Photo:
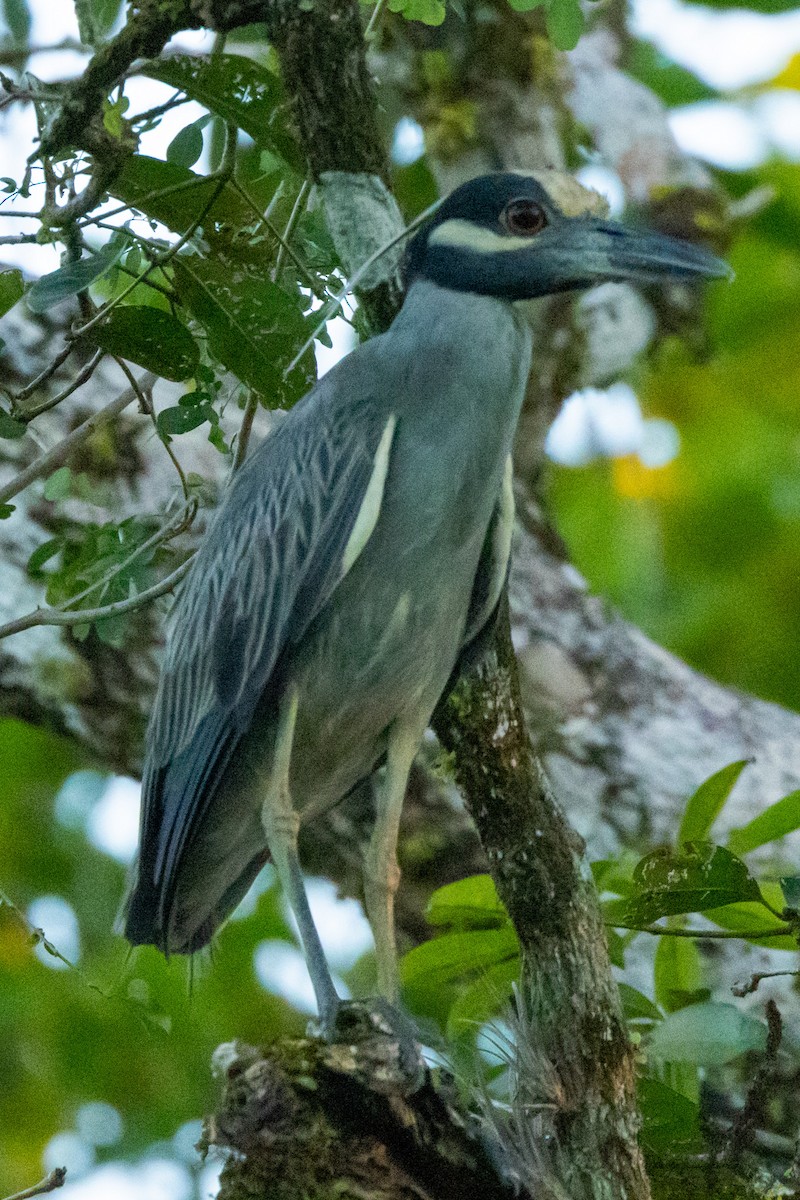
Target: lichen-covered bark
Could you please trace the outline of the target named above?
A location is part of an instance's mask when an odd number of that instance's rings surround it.
[[[438,708],[434,726],[443,745],[454,754],[456,775],[478,829],[499,892],[514,922],[523,951],[523,979],[519,994],[517,1094],[514,1099],[516,1124],[525,1112],[540,1132],[537,1160],[572,1200],[646,1199],[650,1193],[638,1144],[633,1058],[611,970],[601,916],[582,843],[566,821],[534,759],[524,717],[506,607],[498,623],[493,654]]]
[[[482,1126],[462,1108],[451,1079],[439,1072],[436,1080],[416,1052],[400,1045],[378,1014],[361,1005],[352,1005],[350,1014],[354,1019],[350,1040],[329,1045],[316,1039],[286,1040],[264,1052],[237,1044],[218,1048],[214,1059],[224,1087],[220,1110],[207,1122],[205,1144],[225,1153],[228,1162],[221,1179],[220,1200],[241,1200],[268,1197],[272,1200],[341,1200],[342,1196],[363,1200],[459,1200],[471,1195],[486,1200],[526,1199],[498,1169],[497,1148],[491,1130]]]

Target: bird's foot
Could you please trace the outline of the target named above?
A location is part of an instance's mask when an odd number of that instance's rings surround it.
[[[410,1082],[421,1083],[426,1068],[421,1055],[418,1030],[413,1020],[405,1013],[381,996],[366,999],[337,1001],[315,1022],[311,1022],[310,1031],[331,1044],[361,1045],[373,1039],[397,1043],[396,1062],[403,1076]]]

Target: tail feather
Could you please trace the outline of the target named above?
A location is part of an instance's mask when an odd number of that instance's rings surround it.
[[[191,953],[205,945],[244,895],[267,857],[253,782],[236,769],[237,738],[232,735],[230,723],[211,712],[201,721],[190,744],[166,766],[148,768],[143,784],[143,814],[136,876],[125,906],[124,933],[132,945],[153,944],[166,953]]]

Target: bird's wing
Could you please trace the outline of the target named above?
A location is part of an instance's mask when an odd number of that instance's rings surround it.
[[[301,638],[364,547],[377,521],[394,433],[394,418],[370,409],[347,421],[308,401],[269,436],[239,471],[184,583],[174,614],[149,730],[144,783],[139,885],[147,875],[156,889],[169,886],[184,845],[202,818],[284,651]]]

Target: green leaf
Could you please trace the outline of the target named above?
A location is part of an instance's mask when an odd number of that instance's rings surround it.
[[[782,798],[767,808],[746,825],[731,831],[728,840],[728,847],[735,854],[742,855],[800,829],[800,789]]]
[[[43,493],[46,500],[51,501],[57,501],[66,497],[69,493],[72,480],[72,474],[69,467],[64,466],[56,470],[47,480],[45,484]]]
[[[664,935],[658,939],[654,962],[654,990],[657,1002],[666,1012],[673,1012],[685,1006],[685,997],[694,993],[699,989],[702,979],[701,959],[695,939]]]
[[[124,249],[124,243],[119,242],[114,244],[110,243],[94,254],[77,262],[68,264],[42,277],[32,285],[27,295],[28,306],[34,313],[41,313],[58,303],[87,289],[92,282],[107,272],[119,259]]]
[[[445,1024],[451,1006],[462,991],[485,972],[499,964],[519,959],[519,945],[515,931],[509,923],[500,929],[472,930],[445,934],[414,948],[403,957],[401,964],[404,1000],[418,1014],[433,1017]]]
[[[707,910],[705,916],[715,924],[732,932],[744,934],[749,930],[760,929],[774,929],[775,936],[755,939],[751,938],[745,939],[756,945],[766,948],[794,952],[798,949],[796,939],[791,936],[777,936],[782,931],[786,934],[787,924],[764,908],[760,903],[744,902],[725,906],[724,908]],[[769,904],[779,911],[784,907],[785,901],[780,884],[773,881],[761,881],[760,891]]]
[[[625,969],[625,964],[624,955],[627,942],[614,928],[608,928],[605,930],[609,954],[609,958],[612,964],[621,969]]]
[[[218,188],[217,182],[176,164],[142,155],[135,155],[130,158],[110,189],[114,196],[178,233],[184,233],[199,216]],[[237,227],[249,224],[253,218],[252,210],[235,190],[226,184],[204,219],[204,224],[225,223]]]
[[[687,802],[677,838],[678,846],[688,841],[700,841],[706,839],[713,824],[731,793],[743,770],[753,760],[745,759],[727,765],[704,781]]]
[[[547,0],[508,0],[510,7],[516,11],[521,12],[526,12],[542,6]]]
[[[23,423],[15,419],[3,410],[0,409],[0,438],[11,439],[18,439],[25,435],[27,431],[27,426]]]
[[[511,998],[513,985],[519,981],[521,966],[519,956],[512,956],[488,968],[452,1002],[447,1018],[446,1033],[448,1038],[454,1040],[465,1035],[475,1035],[483,1023],[502,1012]]]
[[[618,986],[624,1014],[627,1021],[639,1020],[658,1021],[662,1019],[662,1014],[658,1007],[645,995],[635,988],[621,981]]]
[[[16,506],[8,503],[2,503],[0,506],[0,520],[8,519],[16,510]]]
[[[31,30],[32,20],[30,9],[27,0],[2,0],[2,13],[4,21],[8,28],[16,45],[24,45],[28,42]]]
[[[773,15],[796,10],[797,6],[796,0],[748,0],[746,9],[765,15]],[[702,0],[702,6],[728,10],[735,8],[742,8],[741,0]],[[690,0],[690,4],[700,2],[700,0]]]
[[[108,37],[112,31],[119,15],[123,0],[74,0],[76,16],[78,21],[80,40],[84,45],[96,46]]]
[[[157,428],[162,437],[186,433],[198,427],[213,416],[214,412],[213,408],[208,402],[190,407],[182,406],[170,407],[162,410],[157,417]]]
[[[758,885],[741,861],[724,848],[708,843],[686,843],[682,853],[665,848],[654,851],[641,860],[633,876],[637,894],[626,903],[625,919],[628,924],[649,924],[663,916],[703,911],[739,901],[758,900],[760,896]]]
[[[654,1029],[648,1041],[648,1054],[655,1058],[675,1062],[689,1062],[701,1066],[722,1065],[751,1050],[764,1050],[767,1039],[767,1029],[764,1023],[748,1016],[732,1005],[714,1002],[707,1002],[686,1007],[667,1015]]]
[[[688,70],[675,64],[653,45],[637,38],[632,43],[626,55],[626,72],[642,82],[671,108],[716,98],[720,94]]]
[[[445,4],[440,0],[389,0],[389,8],[391,12],[401,13],[406,20],[415,20],[430,26],[438,26],[442,24],[446,15]]]
[[[800,875],[780,878],[780,886],[787,905],[794,909],[800,909]]]
[[[637,1082],[637,1093],[642,1119],[640,1138],[645,1151],[656,1156],[669,1156],[695,1154],[700,1153],[704,1147],[699,1121],[699,1106],[677,1091],[658,1080],[645,1076]]]
[[[498,928],[509,921],[509,917],[497,893],[492,877],[486,873],[463,879],[437,889],[430,898],[426,911],[426,920],[433,926],[449,926],[455,929],[475,929]]]
[[[576,46],[584,29],[584,20],[580,5],[579,0],[549,0],[546,10],[545,18],[548,35],[557,49],[564,51],[573,50]]]
[[[481,970],[519,954],[519,946],[516,933],[510,923],[501,929],[471,930],[446,934],[430,940],[414,948],[404,956],[402,964],[402,979],[407,983],[434,975],[441,980],[451,980],[463,977],[477,970]]]
[[[5,315],[18,301],[23,296],[24,286],[22,272],[16,269],[0,272],[0,317]]]
[[[191,255],[182,255],[174,261],[175,279],[182,302],[206,331],[210,352],[243,383],[257,391],[271,407],[292,403],[306,392],[316,378],[312,349],[308,351],[298,366],[284,382],[282,371],[305,339],[305,321],[296,300],[280,287],[269,280],[226,269],[222,264]]]
[[[299,148],[289,131],[286,106],[278,76],[251,58],[238,55],[223,54],[206,59],[184,55],[179,55],[148,64],[141,73],[180,90],[226,121],[232,123],[249,135],[258,146],[271,150],[299,171],[306,170]]]
[[[28,574],[34,578],[42,578],[42,567],[63,548],[63,538],[56,537],[41,544],[33,551],[28,560],[27,567]]]
[[[602,893],[607,892],[619,896],[630,896],[634,891],[633,875],[639,860],[639,856],[629,849],[624,849],[615,859],[597,860],[591,864],[592,875],[598,892]]]
[[[103,106],[103,127],[114,138],[121,140],[125,133],[126,127],[124,117],[130,106],[130,99],[124,95],[120,95],[113,101],[106,99]]]
[[[87,339],[102,349],[135,363],[169,380],[179,381],[192,377],[199,358],[199,348],[186,326],[170,313],[149,306],[129,305],[117,305],[103,323],[97,326],[87,335]]]
[[[200,122],[193,122],[179,131],[169,144],[166,151],[166,158],[168,162],[177,164],[186,168],[191,168],[199,159],[203,152],[204,141]]]

